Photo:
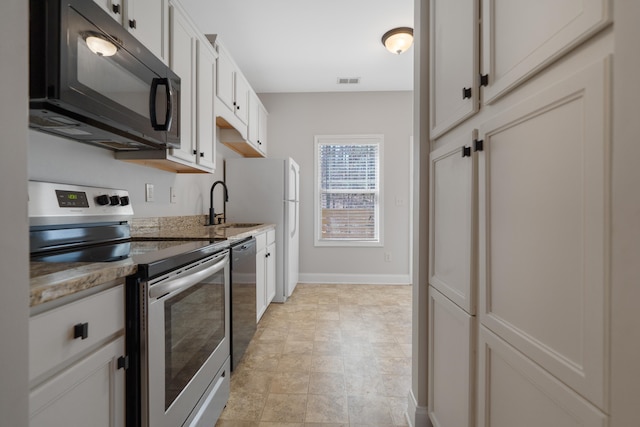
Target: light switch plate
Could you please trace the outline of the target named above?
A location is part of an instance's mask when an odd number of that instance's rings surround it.
[[[145,201],[148,202],[152,202],[154,199],[154,185],[149,183],[146,183],[145,186]]]

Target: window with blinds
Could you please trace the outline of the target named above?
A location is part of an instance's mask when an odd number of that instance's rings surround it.
[[[359,243],[378,243],[380,239],[380,164],[382,136],[318,136],[316,142],[316,244],[335,245]]]

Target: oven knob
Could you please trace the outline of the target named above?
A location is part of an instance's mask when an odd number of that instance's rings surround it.
[[[110,203],[111,206],[115,206],[120,204],[120,197],[116,195],[114,195],[109,197]]]
[[[127,196],[123,196],[121,197],[120,198],[120,205],[125,206],[129,205],[129,197]]]
[[[101,206],[107,205],[110,203],[110,199],[108,195],[100,195],[96,197],[96,203]]]

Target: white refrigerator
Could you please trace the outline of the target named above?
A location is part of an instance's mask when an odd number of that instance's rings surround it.
[[[299,266],[299,166],[292,158],[282,159],[243,158],[239,159],[227,159],[225,165],[225,178],[229,199],[226,205],[226,215],[228,223],[245,222],[276,223],[276,291],[275,302],[284,302],[290,297],[298,282]]]

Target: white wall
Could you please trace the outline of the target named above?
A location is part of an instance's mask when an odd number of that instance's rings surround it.
[[[0,285],[2,293],[0,297],[0,393],[0,426],[26,427],[28,423],[28,368],[27,364],[28,338],[28,298],[29,292],[27,202],[27,97],[28,73],[27,53],[28,49],[28,2],[21,0],[8,0],[0,5],[0,89],[3,101],[0,105],[0,119],[2,154],[0,158],[0,201]]]
[[[357,92],[353,93],[315,93],[259,94],[269,113],[268,124],[268,157],[277,158],[293,157],[301,166],[300,234],[300,282],[369,283],[410,283],[410,204],[410,140],[412,132],[412,92]],[[383,185],[384,214],[383,233],[384,247],[353,248],[335,247],[314,247],[313,229],[314,189],[314,135],[346,135],[351,134],[384,134]],[[392,262],[384,262],[384,252],[391,252]],[[401,206],[396,206],[396,198],[403,201]]]
[[[102,186],[129,190],[135,217],[179,216],[186,215],[208,214],[210,187],[214,181],[223,177],[223,161],[225,157],[238,157],[238,155],[219,143],[217,147],[218,153],[216,174],[177,174],[126,162],[115,159],[112,151],[30,130],[29,135],[29,179],[67,183]],[[155,196],[153,202],[146,202],[144,196],[145,182],[154,184]],[[214,201],[217,212],[222,212],[222,191],[217,188]],[[170,187],[175,187],[178,195],[177,203],[170,204]]]

